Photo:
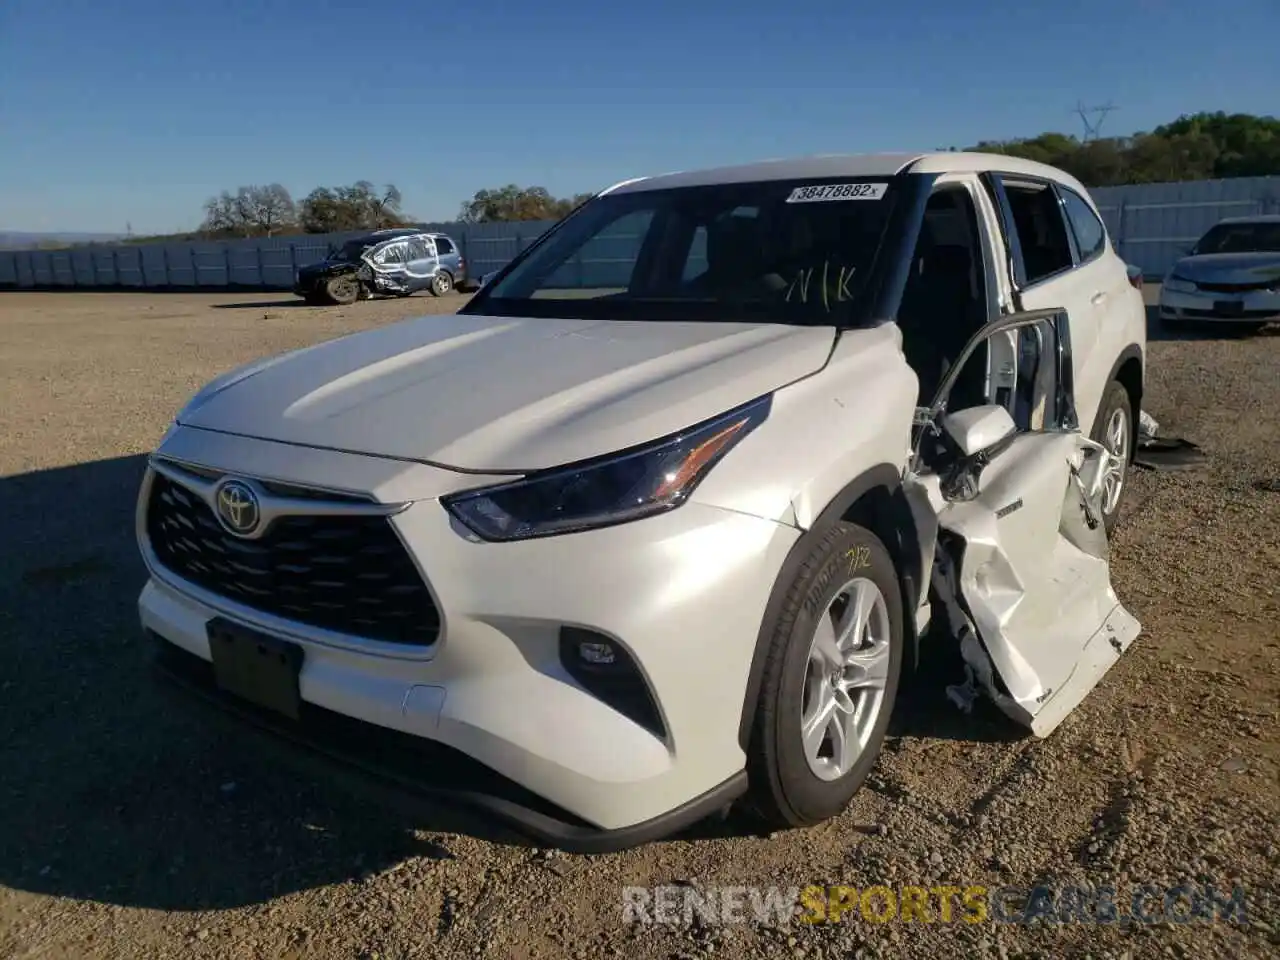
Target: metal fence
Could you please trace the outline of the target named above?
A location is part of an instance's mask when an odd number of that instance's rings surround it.
[[[297,268],[323,259],[333,247],[366,231],[221,241],[98,245],[61,250],[0,251],[0,288],[191,288],[290,289]],[[504,265],[554,223],[546,220],[515,223],[477,224],[423,224],[422,228],[446,232],[458,241],[473,278]]]
[[[1173,263],[1212,226],[1222,218],[1262,214],[1280,214],[1280,176],[1244,178],[1097,188],[1090,191],[1123,258],[1138,267],[1150,278],[1162,277]]]
[[[0,288],[189,288],[290,289],[297,268],[323,259],[333,245],[360,234],[355,232],[208,242],[100,245],[62,250],[0,251]],[[1280,176],[1097,188],[1091,191],[1121,255],[1151,278],[1162,276],[1177,257],[1219,219],[1229,216],[1280,212]],[[554,224],[552,220],[479,224],[424,224],[424,228],[448,233],[459,243],[473,279],[502,266]],[[623,269],[629,260],[625,245],[635,237],[623,227],[609,236],[598,238],[561,270],[563,286],[581,285],[589,275],[594,283]]]

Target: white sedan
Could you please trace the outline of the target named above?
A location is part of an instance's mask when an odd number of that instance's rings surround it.
[[[1191,250],[1189,255],[1179,260],[1164,278],[1160,296],[1160,318],[1164,325],[1174,327],[1203,322],[1260,325],[1280,320],[1280,215],[1226,218],[1210,229]]]

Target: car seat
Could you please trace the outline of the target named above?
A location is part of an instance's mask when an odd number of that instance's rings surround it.
[[[965,245],[936,244],[926,223],[899,314],[904,354],[920,380],[919,405],[931,403],[941,382],[972,334],[982,326],[984,310],[973,293],[972,276],[973,258]],[[981,351],[970,359],[952,391],[949,409],[959,409],[985,401],[985,366]]]
[[[707,270],[693,283],[699,290],[713,296],[737,296],[747,292],[751,283],[760,277],[763,261],[758,225],[755,219],[729,215],[720,218],[707,225],[706,246]]]

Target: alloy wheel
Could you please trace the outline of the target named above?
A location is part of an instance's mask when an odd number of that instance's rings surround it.
[[[1112,461],[1103,479],[1103,512],[1109,515],[1115,511],[1120,501],[1126,476],[1128,461],[1129,428],[1127,411],[1121,406],[1111,412],[1103,437],[1103,444],[1112,456]]]
[[[891,630],[886,600],[874,581],[858,577],[841,586],[818,621],[809,650],[804,687],[801,727],[805,755],[812,774],[827,782],[841,778],[852,769],[867,746],[883,705],[891,653]]]

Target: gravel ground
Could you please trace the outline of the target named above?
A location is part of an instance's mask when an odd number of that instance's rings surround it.
[[[411,819],[245,747],[234,726],[209,723],[165,699],[147,675],[134,604],[144,576],[131,538],[134,498],[143,460],[182,401],[211,376],[245,360],[413,314],[455,309],[462,300],[421,298],[312,309],[270,295],[0,294],[0,650],[0,955],[55,957],[578,957],[1175,956],[1268,957],[1280,949],[1280,772],[1277,568],[1280,554],[1280,337],[1152,339],[1147,407],[1167,433],[1197,441],[1210,456],[1194,473],[1136,473],[1114,556],[1115,587],[1145,628],[1132,650],[1049,741],[1033,742],[990,713],[956,714],[929,680],[909,698],[872,780],[842,817],[817,829],[760,837],[733,820],[639,849],[590,859],[529,849],[446,812]],[[1248,922],[1081,924],[870,922],[857,915],[840,924],[629,924],[622,919],[622,886],[957,885],[1111,884],[1117,888],[1123,916],[1135,887],[1187,883],[1243,887]]]

